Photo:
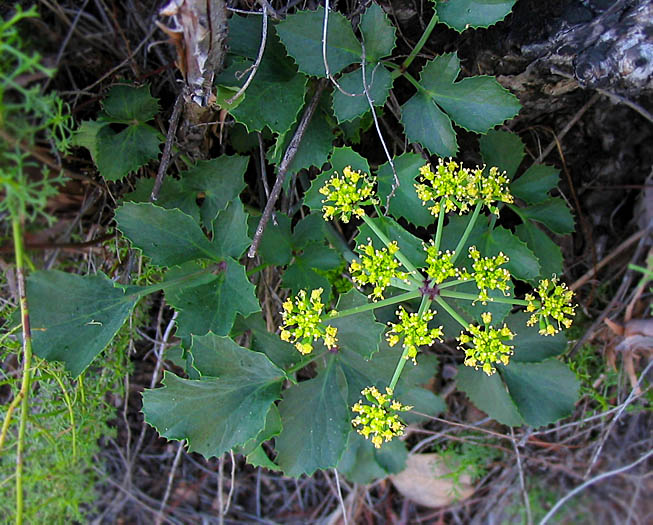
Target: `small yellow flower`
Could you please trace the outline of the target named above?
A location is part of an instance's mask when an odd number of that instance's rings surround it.
[[[321,338],[329,349],[335,347],[337,342],[337,327],[322,324],[321,317],[325,306],[321,301],[322,287],[311,291],[309,298],[305,291],[301,290],[296,297],[294,302],[288,298],[283,304],[282,318],[284,323],[281,327],[280,338],[285,341],[294,343],[297,350],[304,355],[313,352],[313,342]]]
[[[496,257],[481,257],[480,253],[475,246],[469,247],[469,257],[474,261],[472,267],[472,273],[463,273],[463,278],[470,278],[475,280],[479,293],[478,299],[485,305],[487,302],[492,300],[488,294],[488,290],[498,289],[502,291],[505,296],[509,295],[509,288],[511,277],[510,273],[507,269],[499,267],[509,261],[509,258],[501,252]]]
[[[345,223],[349,222],[352,215],[362,217],[365,213],[361,205],[366,204],[374,204],[378,202],[374,196],[373,183],[366,174],[353,170],[348,165],[343,171],[342,177],[336,172],[318,191],[326,197],[322,200],[323,206],[322,210],[325,221],[338,217]]]
[[[353,427],[361,427],[356,429],[358,433],[362,435],[367,439],[372,436],[371,440],[376,448],[380,448],[383,442],[391,441],[393,437],[403,435],[404,425],[399,416],[398,412],[411,410],[412,406],[403,405],[399,402],[392,399],[393,392],[390,388],[386,388],[386,394],[381,394],[377,388],[372,386],[364,389],[360,392],[371,405],[364,404],[361,400],[353,405],[352,411],[358,415],[352,421]]]
[[[529,303],[526,309],[527,312],[534,312],[527,322],[527,326],[532,326],[539,322],[539,333],[545,336],[554,335],[560,331],[562,327],[569,328],[572,323],[572,318],[575,314],[576,305],[572,305],[573,291],[568,289],[565,283],[558,284],[558,279],[554,277],[551,280],[545,279],[541,281],[535,291],[541,297],[538,302],[532,294],[526,294],[525,298]],[[552,323],[550,318],[556,322]]]
[[[436,339],[442,340],[443,331],[442,326],[435,328],[429,329],[428,324],[433,318],[436,312],[428,310],[420,317],[417,313],[409,313],[401,305],[395,314],[399,317],[399,323],[389,323],[390,329],[386,335],[386,338],[390,346],[394,346],[403,338],[403,348],[407,350],[406,359],[411,358],[416,365],[416,357],[419,346],[428,346],[434,343]]]
[[[444,252],[435,249],[434,241],[430,241],[430,243],[422,245],[427,254],[426,259],[427,268],[426,273],[430,280],[435,284],[440,284],[450,277],[455,277],[459,275],[460,271],[454,267],[452,260],[454,253],[448,250]]]
[[[513,339],[514,335],[504,322],[501,328],[497,329],[491,326],[492,314],[488,312],[481,315],[484,326],[484,330],[479,326],[470,324],[467,329],[471,336],[463,332],[457,338],[460,343],[459,349],[465,351],[465,359],[464,364],[478,369],[480,366],[487,375],[491,375],[495,373],[496,369],[493,365],[497,363],[508,365],[510,357],[513,353],[514,346],[505,344],[505,342]],[[466,349],[465,344],[472,345]]]
[[[380,250],[374,249],[371,239],[367,245],[358,245],[357,250],[361,254],[360,261],[353,260],[349,268],[354,282],[362,286],[368,284],[373,285],[373,291],[368,297],[374,301],[379,299],[383,299],[383,292],[390,283],[393,277],[404,281],[407,277],[407,273],[400,271],[400,264],[393,256],[399,249],[397,243],[393,241],[388,247]]]

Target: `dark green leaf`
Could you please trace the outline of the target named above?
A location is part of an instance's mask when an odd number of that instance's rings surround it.
[[[406,153],[393,159],[399,181],[399,185],[390,201],[389,212],[396,219],[403,217],[414,225],[425,227],[433,223],[435,219],[417,196],[414,185],[416,176],[419,174],[419,170],[426,162],[421,156],[413,153]],[[381,199],[381,203],[385,204],[395,182],[392,168],[389,163],[384,163],[379,169],[377,174],[378,186],[378,194]]]
[[[316,242],[323,242],[326,237],[326,224],[321,214],[319,213],[313,213],[306,216],[297,223],[293,230],[292,243],[294,250],[301,250],[309,244]]]
[[[158,101],[150,95],[149,86],[146,85],[139,88],[131,86],[118,85],[111,88],[102,103],[103,110],[106,114],[104,120],[117,123],[132,124],[134,121],[142,123],[152,120],[159,110]]]
[[[579,383],[573,372],[563,363],[554,359],[549,359],[539,363],[530,363],[512,362],[506,367],[501,367],[501,372],[508,386],[510,393],[526,423],[534,427],[538,427],[552,423],[571,414],[578,399]]]
[[[247,235],[247,215],[239,198],[230,202],[226,209],[219,212],[217,217],[213,223],[213,237],[212,244],[216,252],[224,257],[228,256],[237,259],[250,244],[250,239]]]
[[[281,471],[281,468],[272,461],[267,455],[265,451],[262,446],[259,446],[246,456],[246,462],[254,467],[262,467],[272,471]]]
[[[404,126],[406,136],[410,142],[417,142],[426,148],[432,153],[442,157],[450,157],[455,156],[458,150],[456,135],[449,117],[428,97],[419,91],[402,106],[401,121]]]
[[[366,159],[348,147],[335,148],[329,160],[332,167],[331,169],[323,172],[313,180],[311,186],[304,196],[304,204],[312,210],[321,210],[323,195],[319,193],[319,190],[332,175],[335,172],[341,173],[345,167],[350,166],[354,170],[359,170],[365,173],[370,173],[370,168]]]
[[[136,247],[142,250],[144,254],[151,258],[153,264],[165,266],[179,265],[185,262],[200,258],[220,259],[221,255],[216,247],[206,237],[197,223],[188,215],[177,209],[168,210],[150,203],[129,203],[122,204],[115,212],[117,227],[132,243]]]
[[[186,214],[191,216],[195,222],[200,223],[200,211],[197,202],[197,196],[196,192],[185,191],[182,182],[176,179],[166,178],[156,201],[157,206],[168,209],[178,209]],[[150,197],[154,185],[155,179],[149,178],[141,178],[136,181],[135,190],[127,194],[123,197],[123,202],[145,203],[150,202]]]
[[[468,28],[488,27],[504,19],[511,11],[516,0],[441,0],[437,2],[437,13],[441,22],[458,31],[461,32]]]
[[[498,373],[488,376],[481,370],[477,370],[460,364],[456,378],[457,387],[464,392],[475,405],[493,419],[508,426],[519,426],[524,422],[513,400],[510,396]],[[513,366],[512,362],[509,366]]]
[[[277,25],[277,32],[289,54],[295,61],[302,72],[312,76],[325,77],[326,73],[322,51],[323,47],[322,40],[324,16],[324,8],[320,6],[316,11],[301,11],[291,15]],[[343,15],[335,11],[330,11],[328,20],[327,41],[327,60],[331,74],[336,74],[348,65],[360,61],[361,53],[361,47],[354,34],[350,23]]]
[[[296,255],[294,262],[288,268],[284,274],[282,282],[283,286],[292,290],[293,294],[297,294],[302,289],[308,291],[318,288],[322,288],[325,292],[322,299],[327,303],[331,294],[330,285],[328,279],[315,270],[327,271],[338,267],[341,263],[342,259],[335,250],[320,243],[313,243],[306,246],[301,254]]]
[[[333,109],[338,122],[350,121],[370,111],[369,103],[365,94],[362,82],[362,68],[342,75],[338,82],[342,90],[350,95],[343,94],[340,90],[336,90],[333,97]],[[393,82],[390,72],[384,67],[379,65],[378,67],[372,66],[366,69],[368,92],[375,106],[380,106],[384,105]]]
[[[563,331],[551,336],[543,336],[539,334],[539,325],[527,327],[526,323],[531,315],[525,312],[519,312],[509,316],[506,320],[510,329],[516,334],[511,343],[515,347],[513,356],[510,362],[535,362],[559,355],[567,349],[567,338]]]
[[[447,250],[454,251],[456,248],[470,220],[471,215],[462,215],[450,214],[448,218],[448,222],[443,229],[441,244],[441,250]],[[457,266],[464,266],[468,265],[468,250],[470,246],[477,246],[482,252],[482,236],[487,231],[488,223],[487,218],[480,216],[473,227],[471,232],[465,244],[461,247],[459,256],[457,260]]]
[[[170,440],[187,440],[189,452],[197,452],[207,457],[217,457],[237,445],[242,445],[259,434],[263,428],[272,403],[279,398],[284,374],[262,354],[255,354],[258,358],[253,367],[241,368],[230,377],[195,380],[182,379],[168,371],[164,372],[163,388],[143,391],[143,412],[147,423],[155,427],[160,434]],[[242,352],[251,352],[243,348]]]
[[[138,124],[129,126],[118,133],[112,130],[110,126],[106,126],[99,130],[96,137],[97,142],[95,160],[102,177],[109,181],[116,181],[146,164],[151,160],[158,158],[159,152],[159,146],[163,141],[161,135],[153,128],[146,124]]]
[[[231,258],[226,258],[226,270],[214,276],[208,283],[203,278],[198,285],[192,287],[192,282],[187,282],[184,287],[167,290],[165,299],[178,311],[176,336],[181,337],[206,335],[211,330],[215,335],[223,336],[228,335],[233,325],[237,312],[245,317],[261,309],[254,293],[255,288],[247,279],[244,268]],[[173,279],[181,270],[174,268],[169,270],[167,278]]]
[[[420,422],[429,418],[419,414],[424,414],[427,416],[437,416],[446,411],[447,407],[443,400],[431,391],[420,387],[414,387],[410,388],[398,388],[393,398],[398,399],[402,404],[413,406],[412,410],[401,415],[402,419],[408,424]]]
[[[97,164],[98,145],[97,136],[101,129],[106,126],[106,123],[99,121],[83,121],[77,130],[75,131],[71,142],[73,146],[83,147],[89,150],[93,161]]]
[[[534,224],[529,221],[516,227],[516,233],[527,245],[534,253],[538,259],[541,267],[541,277],[548,277],[554,275],[561,275],[563,270],[563,260],[562,253],[558,245],[550,239],[548,235]]]
[[[285,475],[297,477],[303,474],[311,475],[318,469],[332,468],[336,466],[345,448],[348,435],[351,429],[351,414],[346,401],[347,395],[347,385],[344,375],[331,358],[327,367],[320,372],[317,377],[292,386],[284,391],[283,399],[279,405],[283,428],[275,443],[278,454],[276,460],[282,468]]]
[[[523,200],[528,204],[534,204],[545,200],[549,198],[548,192],[557,186],[559,178],[559,172],[555,167],[542,164],[534,164],[522,175],[510,185],[510,191],[514,196]]]
[[[498,227],[486,233],[483,237],[481,250],[484,256],[496,256],[501,251],[510,258],[509,262],[504,265],[515,278],[525,281],[529,281],[534,279],[540,275],[540,265],[537,258],[533,252],[528,248],[526,244],[510,231],[502,227]]]
[[[408,453],[405,444],[398,438],[382,445],[381,449],[376,449],[371,442],[353,430],[349,436],[346,450],[338,465],[338,471],[345,475],[353,483],[368,484],[404,469]]]
[[[332,320],[327,320],[326,324],[332,325],[338,328],[338,347],[346,347],[350,350],[359,354],[367,360],[378,350],[382,335],[385,329],[383,324],[376,322],[373,310],[364,312]],[[339,312],[370,303],[366,297],[357,290],[353,289],[340,296],[335,309]]]
[[[457,306],[456,310],[463,311],[469,315],[462,317],[470,317],[478,323],[482,322],[481,314],[488,312],[492,314],[492,323],[496,326],[508,315],[512,308],[511,304],[489,301],[484,306],[480,300],[475,302],[461,299],[456,300],[452,300],[445,298],[447,302]],[[475,282],[471,281],[462,284],[455,287],[455,291],[465,293],[477,295],[479,292]],[[502,291],[496,289],[487,291],[490,298],[501,298],[505,297]],[[508,291],[512,296],[513,290],[513,285],[510,281]],[[444,313],[444,309],[438,309],[439,313]]]
[[[377,62],[382,58],[391,54],[395,44],[395,27],[389,20],[382,8],[377,3],[372,3],[362,15],[360,25],[360,30],[363,36],[365,47],[366,60],[371,63]]]
[[[277,266],[283,266],[291,262],[292,256],[291,231],[290,232],[291,220],[287,216],[277,212],[275,215],[276,223],[270,220],[266,227],[260,244],[258,249],[258,253],[262,258],[264,262]],[[259,221],[260,217],[251,216],[249,220],[249,235],[253,236]]]
[[[379,217],[371,219],[376,225],[388,238],[397,242],[401,251],[415,267],[419,268],[425,265],[425,261],[426,255],[421,240],[410,233],[390,218],[386,217]],[[368,243],[368,239],[371,239],[373,245],[377,250],[386,247],[366,224],[362,224],[359,229],[359,233],[355,239],[357,245]]]
[[[566,203],[560,198],[551,198],[528,207],[519,209],[525,217],[543,224],[553,232],[562,235],[574,232],[574,219]]]
[[[26,284],[34,353],[40,357],[52,361],[62,361],[69,372],[74,376],[81,374],[98,354],[110,343],[139,299],[139,295],[135,293],[127,294],[121,289],[114,287],[114,283],[103,274],[83,276],[52,270],[34,272],[27,279]]]
[[[502,171],[506,172],[509,179],[513,178],[517,170],[523,159],[525,148],[521,138],[516,134],[511,132],[500,130],[490,130],[487,134],[481,137],[479,141],[481,155],[488,168],[496,166]]]

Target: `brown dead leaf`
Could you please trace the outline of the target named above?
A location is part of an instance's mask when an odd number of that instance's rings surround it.
[[[474,491],[470,476],[465,474],[460,475],[456,481],[453,477],[447,477],[452,471],[446,465],[441,455],[433,453],[427,454],[415,454],[408,457],[405,470],[390,477],[397,490],[405,497],[422,506],[433,508],[441,507],[470,497]]]

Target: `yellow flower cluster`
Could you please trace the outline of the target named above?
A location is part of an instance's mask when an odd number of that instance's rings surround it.
[[[437,250],[432,239],[429,244],[423,245],[427,255],[426,260],[427,267],[426,270],[427,275],[434,284],[440,284],[450,277],[455,277],[459,275],[459,270],[453,265],[452,258],[455,254],[448,250],[444,252]]]
[[[322,211],[325,220],[339,217],[344,223],[348,223],[352,215],[362,217],[365,213],[361,206],[363,203],[372,204],[378,202],[374,196],[373,182],[367,176],[359,171],[352,170],[350,166],[344,168],[342,178],[336,173],[318,190],[325,197],[322,201],[323,206]]]
[[[283,321],[280,338],[285,341],[294,343],[298,351],[303,354],[309,354],[313,349],[313,342],[322,338],[327,348],[335,348],[337,341],[337,327],[322,324],[321,317],[325,306],[321,301],[322,287],[312,291],[309,298],[303,289],[299,292],[294,302],[289,298],[284,302],[282,315]]]
[[[469,325],[468,330],[471,334],[471,336],[462,332],[457,339],[462,345],[458,347],[465,352],[465,357],[464,364],[478,369],[479,365],[488,376],[496,373],[495,363],[502,363],[507,366],[510,357],[513,353],[514,346],[504,344],[504,341],[508,341],[513,339],[514,335],[504,322],[502,328],[496,329],[490,325],[492,318],[491,313],[485,313],[481,315],[484,323],[484,329],[476,325]],[[471,349],[461,346],[465,344],[471,344]]]
[[[400,266],[394,255],[399,249],[398,244],[394,241],[390,243],[388,247],[377,251],[373,246],[370,239],[367,245],[361,245],[357,247],[357,251],[361,254],[360,261],[354,260],[351,264],[349,269],[352,275],[354,282],[360,285],[370,284],[374,287],[372,293],[368,296],[371,300],[375,301],[379,299],[383,299],[383,292],[390,283],[392,278],[397,278],[401,280],[406,280],[407,276],[405,272],[400,271]]]
[[[526,309],[529,312],[534,312],[526,324],[529,326],[533,326],[539,321],[540,328],[539,333],[546,336],[555,334],[561,330],[561,325],[568,329],[571,325],[576,305],[572,305],[573,291],[568,289],[565,283],[558,284],[558,280],[555,277],[550,280],[546,279],[541,281],[536,291],[541,300],[537,302],[532,294],[526,294],[525,298],[529,303]],[[553,318],[556,322],[555,324],[551,322],[549,318]]]
[[[398,412],[411,410],[412,406],[403,405],[397,401],[392,399],[393,392],[390,388],[386,388],[386,394],[381,394],[376,387],[367,387],[360,392],[372,405],[367,405],[360,401],[353,405],[352,412],[360,414],[352,420],[353,427],[361,427],[356,429],[358,433],[368,439],[371,434],[371,440],[376,448],[380,448],[382,443],[391,441],[393,437],[403,435],[404,424],[399,417]]]
[[[476,246],[469,247],[469,256],[474,262],[472,266],[473,270],[470,275],[465,272],[461,278],[474,279],[479,290],[479,295],[478,299],[485,305],[491,299],[488,294],[488,290],[498,289],[502,291],[505,296],[509,295],[509,287],[511,276],[509,270],[499,267],[508,262],[509,258],[501,252],[496,257],[482,257]]]
[[[440,158],[434,172],[429,164],[420,168],[421,182],[415,185],[417,195],[425,204],[433,200],[434,204],[429,209],[434,216],[438,216],[441,211],[447,212],[456,211],[460,214],[469,211],[471,206],[482,200],[492,213],[498,214],[499,210],[495,203],[500,202],[512,203],[514,200],[507,186],[508,180],[505,173],[499,173],[498,168],[494,167],[490,168],[487,175],[484,174],[485,167],[476,167],[472,171],[450,158],[447,162]]]
[[[442,340],[443,331],[442,326],[437,328],[429,329],[428,324],[434,317],[435,312],[428,310],[420,317],[417,313],[408,313],[401,305],[396,313],[399,319],[399,323],[389,323],[390,329],[387,334],[386,338],[390,346],[394,346],[403,338],[403,348],[407,350],[406,359],[411,358],[416,365],[417,346],[424,346],[431,345],[437,339]]]

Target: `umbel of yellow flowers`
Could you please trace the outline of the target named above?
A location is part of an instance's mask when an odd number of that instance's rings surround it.
[[[397,401],[392,399],[393,392],[390,388],[386,388],[386,394],[381,394],[375,386],[364,388],[360,393],[372,404],[368,405],[360,401],[353,405],[352,411],[358,415],[352,421],[353,427],[358,427],[356,431],[367,439],[371,436],[371,440],[376,448],[380,448],[381,443],[390,441],[393,437],[403,435],[404,425],[399,416],[398,412],[410,410],[414,407],[403,405]]]

